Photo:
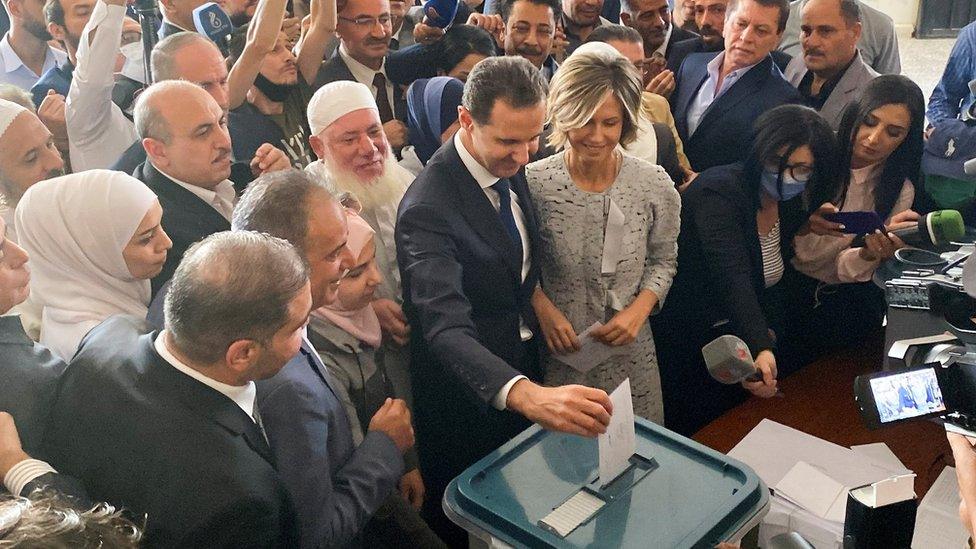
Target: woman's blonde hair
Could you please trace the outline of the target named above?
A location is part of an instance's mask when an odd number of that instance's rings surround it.
[[[638,121],[642,96],[641,77],[633,64],[608,45],[595,43],[582,46],[588,50],[574,52],[559,68],[550,84],[546,124],[552,128],[547,143],[557,151],[568,145],[568,132],[585,126],[592,118],[609,94],[620,102],[623,108],[623,120],[620,144],[625,146],[637,139]]]

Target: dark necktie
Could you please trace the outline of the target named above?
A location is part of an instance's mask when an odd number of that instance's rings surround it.
[[[510,184],[508,179],[502,178],[497,181],[492,187],[498,194],[500,199],[499,216],[502,223],[509,235],[513,244],[518,251],[518,256],[521,262],[523,252],[522,247],[521,237],[516,224],[511,204],[511,199]]]
[[[268,442],[268,438],[262,421],[258,407],[257,400],[257,396],[255,398],[252,410],[252,417],[256,425],[264,438],[266,442]]]
[[[386,85],[386,79],[383,73],[378,72],[374,74],[373,85],[377,89],[376,100],[382,124],[395,118],[392,111]]]

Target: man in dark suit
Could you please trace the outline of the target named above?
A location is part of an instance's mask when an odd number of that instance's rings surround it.
[[[689,39],[697,37],[697,34],[678,27],[673,26],[671,15],[667,0],[623,0],[620,4],[620,23],[635,29],[641,34],[644,46],[645,58],[651,58],[656,52],[667,58],[676,43]]]
[[[0,385],[0,411],[9,412],[24,430],[23,440],[25,449],[32,451],[39,447],[56,381],[65,366],[64,362],[44,348],[34,343],[25,332],[18,315],[0,316],[0,374],[4,382]],[[0,315],[4,315],[27,298],[29,277],[27,253],[7,237],[7,225],[0,217]]]
[[[354,446],[351,428],[345,411],[333,388],[335,382],[307,338],[302,336],[300,350],[275,377],[258,382],[258,402],[279,473],[294,502],[301,529],[301,547],[341,547],[350,543],[393,492],[404,473],[403,452],[413,446],[413,431],[408,410],[403,400],[390,400],[371,419],[366,436],[359,446]],[[258,231],[288,240],[303,254],[310,265],[312,310],[334,302],[339,281],[344,273],[355,261],[345,246],[347,231],[344,211],[322,183],[297,170],[288,170],[258,178],[242,197],[234,215],[234,230]],[[400,539],[407,546],[417,546],[405,533]]]
[[[731,0],[724,30],[725,51],[713,54],[700,53],[689,56],[681,66],[671,104],[677,128],[693,170],[700,172],[710,167],[744,160],[752,143],[754,122],[763,112],[783,104],[800,102],[799,93],[785,80],[769,54],[777,45],[789,12],[787,0]]]
[[[189,246],[212,233],[229,230],[233,207],[243,187],[232,182],[231,142],[226,125],[226,115],[211,95],[197,85],[181,81],[165,81],[153,85],[140,95],[135,108],[135,123],[148,159],[132,173],[155,192],[163,209],[162,225],[173,241],[173,247],[168,254],[162,272],[151,281],[153,296],[172,275]],[[256,156],[250,165],[256,173],[287,168],[291,164],[282,152],[269,145],[265,156]],[[247,178],[237,177],[246,184]]]
[[[425,505],[427,520],[447,542],[460,544],[467,538],[442,515],[441,497],[450,479],[536,421],[548,428],[592,437],[605,430],[612,409],[605,391],[579,386],[543,387],[539,357],[538,326],[530,301],[538,280],[538,229],[522,168],[536,151],[545,113],[546,84],[537,68],[520,56],[490,57],[477,65],[466,81],[458,134],[434,155],[401,200],[395,234],[406,311],[411,327],[411,364],[420,462],[429,496]]]
[[[105,321],[87,335],[60,383],[43,446],[44,455],[62,471],[83,481],[94,501],[109,501],[126,509],[134,517],[146,516],[145,541],[152,547],[290,547],[297,543],[298,531],[292,502],[280,477],[262,426],[254,381],[274,376],[300,348],[302,330],[311,309],[308,269],[293,247],[283,240],[252,232],[223,233],[211,236],[191,248],[175,274],[165,301],[165,330],[143,335],[143,321],[118,315]]]
[[[385,133],[395,150],[399,150],[407,144],[406,113],[406,101],[400,88],[388,78],[385,65],[392,35],[392,19],[388,0],[339,0],[336,33],[339,38],[339,46],[329,60],[325,62],[318,74],[314,86],[315,90],[327,83],[339,80],[349,80],[358,81],[370,88],[376,100]]]

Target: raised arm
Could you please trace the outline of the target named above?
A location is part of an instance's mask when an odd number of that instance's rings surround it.
[[[273,51],[285,14],[286,0],[260,0],[253,19],[249,26],[245,45],[241,55],[236,61],[230,71],[228,76],[229,102],[230,109],[235,109],[246,101],[246,95],[259,73],[262,59]]]
[[[112,92],[115,82],[113,69],[120,44],[125,11],[125,0],[99,0],[83,32],[77,55],[77,65],[74,70],[65,108],[65,119],[69,140],[72,167],[76,171],[98,168],[106,168],[128,148],[138,137],[132,123],[112,101]]]
[[[308,30],[303,35],[296,49],[297,62],[299,70],[306,83],[310,84],[314,83],[330,42],[335,35],[337,18],[337,11],[336,0],[311,0],[310,11],[310,22]]]

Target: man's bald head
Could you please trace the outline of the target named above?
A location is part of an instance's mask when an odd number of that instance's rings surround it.
[[[151,70],[157,82],[168,80],[184,80],[198,85],[208,92],[225,111],[229,108],[229,95],[227,83],[228,70],[221,53],[215,44],[204,36],[194,32],[181,32],[169,36],[157,43],[151,54]]]
[[[171,80],[153,84],[138,97],[134,112],[136,130],[141,138],[149,160],[156,168],[171,177],[191,185],[211,189],[230,176],[231,141],[227,129],[225,112],[205,90],[196,84],[179,80]]]

